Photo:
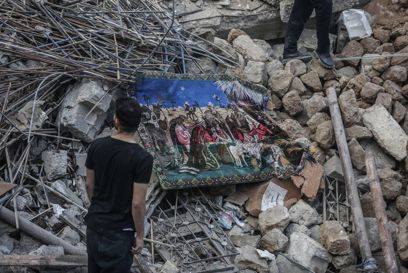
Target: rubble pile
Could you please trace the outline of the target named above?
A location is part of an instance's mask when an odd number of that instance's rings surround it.
[[[283,45],[255,39],[242,30],[232,28],[227,39],[216,38],[211,31],[200,32],[201,37],[210,41],[204,45],[192,43],[172,22],[169,14],[158,19],[157,6],[145,0],[132,8],[141,12],[148,6],[157,16],[146,15],[146,32],[138,32],[120,20],[142,23],[133,15],[119,16],[120,12],[107,13],[108,6],[94,3],[102,15],[93,17],[88,5],[69,1],[27,1],[16,8],[13,1],[4,1],[13,5],[1,7],[0,16],[16,16],[8,21],[9,28],[0,27],[0,36],[5,49],[1,51],[0,88],[1,107],[0,126],[0,183],[0,200],[0,204],[75,247],[79,251],[85,252],[85,228],[83,218],[89,203],[84,185],[86,150],[88,142],[111,133],[111,102],[117,95],[125,92],[134,70],[156,70],[178,72],[227,74],[269,89],[269,102],[266,111],[289,136],[289,140],[297,143],[312,154],[317,163],[307,162],[301,173],[286,181],[277,179],[255,184],[204,188],[199,198],[182,191],[164,193],[160,189],[154,176],[148,194],[147,211],[149,240],[143,253],[151,272],[186,272],[182,260],[183,256],[194,252],[201,268],[215,258],[219,259],[210,270],[229,272],[343,272],[356,272],[361,260],[344,185],[344,175],[338,153],[325,90],[333,86],[336,90],[364,215],[370,245],[381,270],[385,271],[380,239],[366,172],[365,157],[369,151],[375,155],[391,233],[402,272],[408,272],[408,202],[406,173],[408,169],[407,147],[408,137],[408,19],[404,14],[393,20],[376,17],[372,37],[349,41],[343,29],[333,40],[336,44],[336,70],[327,70],[315,59],[306,64],[296,59],[283,64],[279,61]],[[67,254],[63,246],[46,246],[0,221],[0,254],[57,256]],[[59,23],[55,18],[64,8],[73,15],[86,14],[98,23],[112,21],[108,31],[92,36],[92,32],[79,28],[72,40],[66,46]],[[33,15],[23,21],[32,19],[33,43],[17,18],[27,14]],[[394,1],[389,5],[396,13],[406,8],[405,1]],[[314,38],[306,35],[301,42],[312,47],[317,43]],[[164,39],[163,47],[153,35],[152,27],[155,35]],[[172,260],[173,247],[177,253],[177,260]],[[175,223],[169,232],[168,221]],[[43,18],[54,18],[49,24]],[[15,272],[4,266],[4,272]],[[170,34],[163,26],[170,26]]]
[[[357,272],[356,264],[362,262],[347,205],[338,207],[322,204],[324,198],[328,202],[327,192],[333,192],[333,186],[326,180],[337,181],[344,187],[344,177],[337,149],[325,91],[329,87],[334,87],[337,93],[355,177],[357,182],[371,248],[382,272],[386,273],[381,245],[366,174],[366,154],[371,151],[375,156],[391,232],[401,272],[407,272],[407,211],[404,205],[407,199],[407,181],[405,177],[408,170],[407,150],[408,130],[408,83],[407,79],[408,59],[408,38],[407,18],[405,14],[405,2],[393,1],[388,8],[401,17],[390,19],[374,13],[373,36],[352,41],[345,39],[347,32],[338,34],[336,50],[336,70],[324,69],[315,58],[307,64],[295,59],[283,65],[278,58],[284,46],[250,38],[251,34],[238,29],[231,30],[227,39],[215,38],[213,43],[239,60],[239,67],[225,69],[225,73],[239,77],[244,80],[267,87],[270,91],[269,114],[279,120],[281,128],[295,141],[302,137],[319,164],[307,166],[301,176],[293,178],[285,183],[274,180],[255,186],[237,186],[234,192],[225,195],[224,207],[228,208],[236,195],[236,205],[240,206],[238,215],[246,215],[244,227],[234,226],[229,233],[231,239],[240,252],[235,261],[241,272],[340,272]],[[296,191],[297,196],[285,197],[284,203],[262,210],[262,202],[270,183],[279,184],[292,194]],[[273,256],[261,256],[260,251],[269,251]],[[337,219],[331,219],[336,209],[340,210]],[[247,200],[243,206],[241,200]]]
[[[9,261],[15,256],[22,262],[20,267],[8,267],[5,258],[0,265],[0,272],[39,272],[25,267],[34,262],[20,255],[43,256],[41,263],[64,263],[50,258],[70,254],[86,254],[84,217],[89,203],[84,183],[86,151],[88,145],[93,139],[113,134],[111,102],[118,96],[126,95],[138,73],[145,71],[184,72],[188,69],[197,73],[205,73],[197,59],[204,55],[216,64],[221,63],[227,66],[235,63],[231,59],[206,50],[206,41],[183,30],[172,14],[165,11],[153,1],[3,1],[0,5],[0,160],[0,225],[0,255],[12,255]],[[149,186],[148,206],[161,192],[156,182]],[[68,259],[65,263],[68,268],[83,263],[82,259]],[[37,233],[32,230],[26,230],[26,220],[35,225]],[[11,212],[14,220],[4,221]],[[59,242],[64,241],[65,245],[55,245],[50,241]]]

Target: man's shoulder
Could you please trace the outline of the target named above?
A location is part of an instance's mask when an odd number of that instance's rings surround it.
[[[100,145],[102,145],[108,142],[110,142],[108,141],[112,138],[109,136],[105,136],[107,137],[103,137],[95,139],[91,142],[91,145],[95,146]]]
[[[153,160],[153,156],[142,146],[139,144],[135,145],[134,145],[136,152],[136,157],[137,157],[142,160],[148,160],[152,161]]]

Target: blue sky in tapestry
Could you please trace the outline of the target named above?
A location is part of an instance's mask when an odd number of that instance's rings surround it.
[[[185,102],[187,102],[191,105],[197,103],[201,107],[206,107],[210,101],[215,106],[219,106],[226,107],[228,104],[228,99],[222,90],[217,87],[214,80],[173,80],[153,78],[145,78],[137,82],[136,87],[136,99],[143,105],[151,105],[160,102],[164,108],[170,108],[180,106],[184,106]],[[201,94],[198,97],[197,94]]]

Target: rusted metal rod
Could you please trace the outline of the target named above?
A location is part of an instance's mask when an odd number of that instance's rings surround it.
[[[331,117],[336,139],[336,141],[341,161],[345,180],[350,202],[351,209],[353,216],[353,220],[355,227],[361,255],[363,260],[363,270],[375,270],[377,267],[375,260],[372,255],[368,239],[367,233],[357,187],[355,183],[352,165],[343,123],[342,118],[337,99],[335,88],[328,88],[326,92],[328,100]]]
[[[375,214],[377,221],[379,231],[379,235],[382,247],[382,251],[384,256],[386,267],[386,273],[400,273],[397,265],[395,253],[392,241],[391,235],[388,230],[388,221],[385,209],[385,205],[377,171],[375,158],[372,152],[368,150],[366,157],[366,161],[367,175],[369,179],[370,183],[370,189],[372,197],[372,204],[374,208]]]

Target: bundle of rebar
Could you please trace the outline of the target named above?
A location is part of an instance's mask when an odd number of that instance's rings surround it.
[[[166,11],[153,1],[99,0],[92,1],[44,0],[2,0],[0,4],[0,97],[4,103],[2,113],[6,115],[33,98],[35,94],[42,99],[51,91],[70,79],[88,77],[123,83],[132,81],[136,73],[149,70],[185,72],[186,61],[201,67],[197,61],[200,56],[205,56],[228,66],[229,60],[208,51],[195,42],[191,34],[184,32],[180,26],[174,19],[174,12]]]
[[[69,86],[86,79],[97,80],[108,87],[107,93],[120,89],[125,90],[133,83],[138,73],[152,70],[165,72],[186,73],[194,65],[194,71],[203,71],[198,60],[205,57],[225,66],[233,65],[233,61],[207,50],[214,46],[198,36],[185,32],[175,19],[174,0],[171,2],[174,10],[166,10],[153,0],[0,0],[0,181],[17,185],[12,191],[8,191],[6,196],[0,196],[0,205],[14,210],[16,229],[24,226],[19,220],[18,210],[29,209],[33,215],[29,220],[43,228],[52,229],[41,220],[48,214],[53,214],[52,202],[48,198],[48,193],[55,195],[63,207],[72,206],[80,210],[78,215],[86,211],[85,207],[63,193],[54,189],[44,176],[44,166],[41,159],[41,151],[33,151],[37,148],[43,149],[68,150],[73,153],[83,153],[87,147],[68,132],[62,132],[57,121],[57,115]],[[67,164],[68,186],[81,197],[85,196],[80,176],[76,173],[75,162],[70,160]],[[25,191],[27,198],[34,201],[28,206],[15,201]],[[80,224],[72,223],[72,219],[66,223],[81,234]],[[41,111],[42,119],[39,126],[35,126],[38,118],[35,111]],[[45,145],[37,145],[41,140]],[[23,127],[17,125],[21,120]],[[39,196],[45,197],[39,201]]]

